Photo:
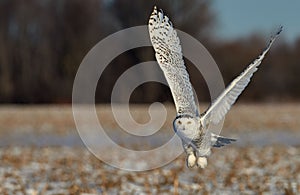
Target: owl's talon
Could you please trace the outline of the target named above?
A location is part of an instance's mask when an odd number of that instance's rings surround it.
[[[207,158],[205,157],[198,157],[197,162],[197,166],[203,169],[207,166]]]
[[[196,160],[197,160],[195,155],[193,154],[189,154],[187,157],[186,161],[187,163],[187,167],[189,168],[193,168],[196,164]]]

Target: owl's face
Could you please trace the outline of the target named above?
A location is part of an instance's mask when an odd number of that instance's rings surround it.
[[[174,130],[180,137],[182,136],[186,138],[191,139],[195,136],[196,136],[199,130],[199,127],[200,123],[196,118],[188,116],[183,116],[175,119],[173,123]]]

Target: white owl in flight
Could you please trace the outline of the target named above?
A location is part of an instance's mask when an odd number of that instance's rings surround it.
[[[184,149],[187,155],[186,162],[188,167],[191,168],[196,165],[204,169],[207,165],[207,158],[211,152],[211,147],[221,147],[236,140],[216,135],[208,131],[208,126],[210,123],[217,124],[220,122],[241,93],[249,83],[254,72],[256,72],[263,59],[278,35],[280,34],[282,27],[279,30],[271,39],[266,48],[257,59],[246,68],[238,77],[234,79],[226,89],[213,101],[211,105],[203,114],[199,115],[198,109],[194,97],[192,86],[190,82],[188,73],[184,64],[183,56],[179,38],[168,17],[164,15],[162,11],[158,11],[155,6],[148,23],[150,38],[155,51],[155,55],[159,65],[162,70],[170,88],[175,104],[177,115],[173,123],[173,128],[177,135],[181,138]]]

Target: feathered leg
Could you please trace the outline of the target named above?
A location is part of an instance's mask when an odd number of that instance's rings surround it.
[[[182,141],[183,147],[187,155],[186,160],[187,167],[190,168],[194,167],[196,163],[197,158],[196,157],[196,153],[193,147],[190,145],[183,142]]]
[[[211,155],[210,154],[210,148],[207,148],[203,149],[203,148],[200,150],[203,139],[202,141],[203,138],[202,137],[200,142],[200,138],[198,139],[193,140],[193,142],[197,148],[198,149],[197,162],[197,166],[203,169],[204,168],[207,166],[207,156]]]

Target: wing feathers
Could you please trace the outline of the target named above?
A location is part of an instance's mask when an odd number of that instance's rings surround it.
[[[266,54],[269,50],[275,40],[282,30],[282,26],[275,35],[271,37],[270,41],[266,48],[257,59],[246,68],[237,78],[233,80],[230,84],[220,95],[212,104],[206,112],[202,115],[201,120],[204,124],[208,124],[210,122],[217,124],[222,120],[233,104],[234,104],[238,97],[246,87],[249,83],[251,78],[253,75],[258,69],[258,67],[261,63]]]
[[[229,138],[221,136],[211,133],[211,143],[213,147],[220,147],[230,144],[235,141],[237,140],[235,139]]]
[[[153,12],[151,15],[149,21],[149,31],[150,37],[155,53],[156,58],[160,67],[161,68],[168,83],[175,103],[176,110],[178,115],[184,114],[188,114],[192,116],[198,116],[198,109],[194,97],[192,86],[190,82],[188,73],[184,64],[183,58],[182,51],[179,39],[176,32],[171,23],[168,17],[163,15],[162,11],[157,11],[155,6]]]

